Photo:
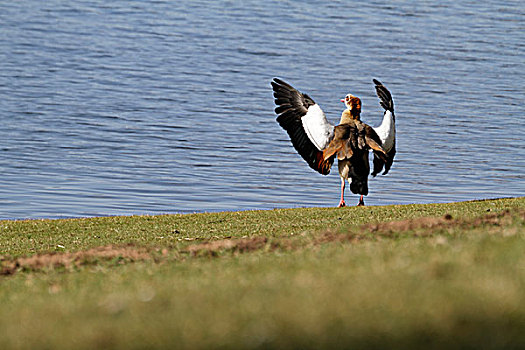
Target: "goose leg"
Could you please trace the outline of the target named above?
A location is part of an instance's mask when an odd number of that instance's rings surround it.
[[[362,194],[360,197],[359,204],[358,202],[357,206],[365,206],[364,200],[364,196]]]
[[[341,198],[338,207],[342,207],[346,206],[344,199],[345,181],[345,179],[343,178],[341,178]]]

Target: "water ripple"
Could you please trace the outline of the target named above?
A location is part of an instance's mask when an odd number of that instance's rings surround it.
[[[349,8],[338,3],[258,1],[237,2],[187,1],[174,2],[28,1],[0,4],[2,31],[0,35],[0,141],[0,218],[60,217],[253,209],[305,206],[332,206],[338,202],[339,180],[336,171],[325,178],[310,170],[291,146],[287,136],[275,122],[273,99],[269,82],[275,75],[289,81],[318,101],[334,124],[342,109],[339,99],[350,91],[363,99],[363,120],[376,126],[382,118],[370,78],[379,78],[393,91],[398,117],[398,157],[389,175],[371,179],[368,204],[427,203],[525,195],[525,128],[523,116],[523,86],[524,11],[519,2],[494,1],[487,4],[448,0],[437,3],[398,2],[395,6],[380,2],[365,3]]]

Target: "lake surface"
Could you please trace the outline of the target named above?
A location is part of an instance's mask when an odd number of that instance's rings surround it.
[[[390,174],[371,179],[367,205],[445,202],[525,195],[525,1],[397,1],[393,2],[255,1],[30,1],[1,2],[0,10],[0,218],[46,218],[173,213],[338,205],[340,187],[337,166],[327,178],[310,169],[292,147],[285,132],[276,124],[270,80],[277,75],[319,102],[331,122],[336,124],[344,106],[338,101],[349,92],[362,98],[364,122],[379,125],[382,115],[371,79],[380,79],[392,92],[396,104],[398,152]],[[347,204],[357,203],[358,197],[347,192]]]

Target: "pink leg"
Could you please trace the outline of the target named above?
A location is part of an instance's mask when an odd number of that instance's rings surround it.
[[[357,206],[365,206],[364,200],[364,196],[362,194],[360,197],[359,204],[358,202]]]
[[[342,207],[346,206],[344,199],[345,181],[345,179],[341,178],[341,198],[338,207]]]

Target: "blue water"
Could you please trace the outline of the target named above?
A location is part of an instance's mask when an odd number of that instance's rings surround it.
[[[397,158],[389,175],[371,179],[368,205],[444,202],[525,195],[525,3],[521,1],[404,1],[386,2],[186,1],[27,1],[0,2],[0,218],[45,218],[168,213],[337,205],[339,197],[339,179],[336,169],[327,178],[315,172],[295,153],[286,134],[275,121],[273,99],[269,82],[277,75],[318,101],[333,124],[337,122],[343,107],[338,100],[349,92],[362,98],[364,121],[377,126],[382,115],[371,79],[378,78],[390,89],[395,99],[398,131]],[[357,202],[357,196],[347,193],[347,203]]]

